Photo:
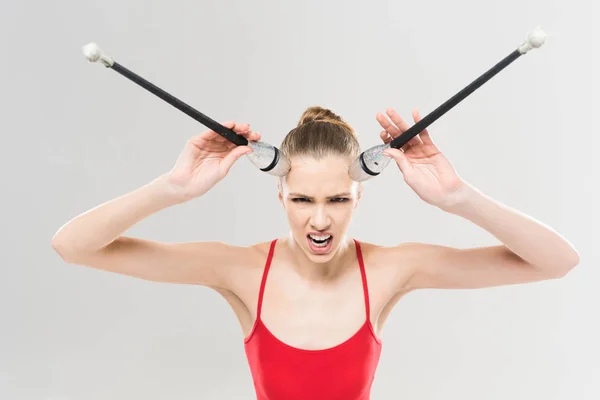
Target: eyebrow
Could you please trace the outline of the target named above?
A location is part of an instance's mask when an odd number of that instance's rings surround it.
[[[351,193],[349,192],[343,192],[345,193],[341,193],[331,196],[327,197],[329,198],[342,197],[347,196],[351,196]],[[305,194],[297,193],[293,192],[288,194],[289,196],[300,197],[312,198],[311,196],[303,195]]]

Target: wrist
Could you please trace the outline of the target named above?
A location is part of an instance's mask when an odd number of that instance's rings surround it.
[[[158,177],[149,183],[147,187],[150,192],[149,194],[164,204],[165,207],[181,204],[191,199],[188,195],[187,197],[184,192],[171,182],[169,174],[163,174]]]
[[[458,189],[451,193],[439,208],[447,212],[458,215],[462,215],[463,214],[477,204],[478,198],[479,200],[483,194],[466,182],[463,181]]]

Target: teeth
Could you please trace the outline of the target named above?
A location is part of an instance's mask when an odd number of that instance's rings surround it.
[[[318,235],[320,236],[314,235],[310,235],[309,233],[308,237],[309,236],[314,247],[325,247],[328,245],[330,238],[331,240],[331,235]]]
[[[332,236],[330,235],[321,236],[309,235],[310,238],[314,240],[321,241],[323,241],[328,239]]]

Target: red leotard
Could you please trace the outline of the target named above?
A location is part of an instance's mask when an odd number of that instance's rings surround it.
[[[375,334],[370,319],[370,310],[367,281],[359,242],[355,240],[357,256],[362,279],[366,313],[365,322],[353,336],[342,343],[330,348],[319,350],[300,349],[283,343],[272,334],[261,320],[261,310],[264,290],[267,276],[273,256],[276,239],[271,244],[262,279],[259,294],[256,320],[252,330],[245,340],[245,349],[258,400],[369,400],[370,392],[381,351],[381,343]]]

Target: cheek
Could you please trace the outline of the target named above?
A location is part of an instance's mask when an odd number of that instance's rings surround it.
[[[308,212],[306,208],[298,207],[297,205],[288,203],[286,207],[286,212],[289,223],[293,226],[304,225],[310,217]]]
[[[347,225],[352,217],[354,210],[355,205],[353,202],[349,202],[349,203],[344,205],[344,207],[340,207],[336,214],[336,222],[339,224]]]

